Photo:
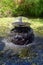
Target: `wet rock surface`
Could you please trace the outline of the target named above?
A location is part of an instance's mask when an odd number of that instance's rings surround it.
[[[13,29],[10,34],[10,41],[17,45],[24,45],[25,44],[26,45],[32,43],[34,39],[34,35],[32,29],[29,27],[17,27]]]
[[[16,45],[24,45],[31,44],[34,40],[34,34],[32,28],[31,28],[29,23],[22,22],[22,17],[18,19],[20,21],[13,23],[14,28],[10,31],[9,35],[8,40]],[[27,24],[28,24],[28,25],[27,26]]]

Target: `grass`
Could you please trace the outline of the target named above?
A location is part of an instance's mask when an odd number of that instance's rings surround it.
[[[0,18],[0,36],[6,36],[10,30],[11,28],[12,30],[13,25],[12,27],[12,22],[15,22],[15,18],[14,17],[10,18],[9,17],[7,18]],[[43,19],[38,19],[40,18],[35,19],[31,19],[23,18],[23,22],[28,22],[32,24],[30,25],[33,29],[33,30],[37,35],[42,36],[43,36]]]
[[[0,17],[11,17],[12,15],[12,11],[15,6],[15,4],[13,0],[0,0]]]

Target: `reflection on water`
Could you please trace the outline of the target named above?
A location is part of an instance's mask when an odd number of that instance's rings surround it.
[[[4,42],[3,45],[1,44],[3,42],[1,41],[2,39],[0,38],[0,65],[43,65],[43,37],[36,37],[36,40],[35,40],[35,45],[33,45],[29,47],[28,54],[29,57],[23,59],[23,58],[20,58],[20,56],[16,54],[16,55],[13,55],[11,56],[12,50],[8,49],[6,52],[3,53],[3,51],[2,51],[4,48],[5,45],[4,45]],[[2,47],[2,48],[1,48]],[[2,49],[2,50],[1,50]]]

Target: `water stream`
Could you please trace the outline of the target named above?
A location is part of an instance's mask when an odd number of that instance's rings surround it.
[[[1,41],[4,39],[0,37],[0,65],[43,65],[43,37],[37,37],[39,36],[35,37],[35,43],[34,41],[35,44],[30,47],[30,53],[29,57],[25,58],[24,59],[19,57],[18,55],[14,55],[12,56],[10,55],[12,52],[10,49],[8,53],[8,49],[3,55],[3,52],[1,55],[1,51],[2,53],[4,48],[5,47],[5,43]]]

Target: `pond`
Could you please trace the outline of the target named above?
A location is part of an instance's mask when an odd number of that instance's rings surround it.
[[[10,55],[12,52],[10,49],[9,51],[7,50],[3,55],[3,51],[2,51],[5,45],[2,41],[3,39],[4,38],[0,37],[0,65],[43,65],[43,37],[36,36],[35,39],[35,45],[33,45],[29,47],[30,50],[29,55],[30,53],[29,57],[25,58],[21,58],[16,54],[12,56]]]

